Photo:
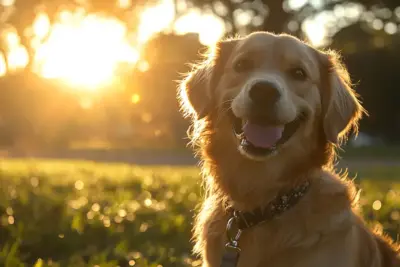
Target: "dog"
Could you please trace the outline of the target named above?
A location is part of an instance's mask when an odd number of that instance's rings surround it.
[[[203,267],[232,266],[247,267],[385,267],[400,266],[399,246],[386,236],[369,229],[361,218],[357,203],[359,194],[351,180],[344,175],[336,174],[333,167],[336,157],[336,148],[345,143],[350,132],[357,133],[359,120],[366,112],[352,86],[350,77],[338,53],[332,50],[319,50],[291,35],[265,32],[255,32],[247,36],[222,40],[209,50],[201,62],[193,65],[192,70],[181,80],[178,96],[183,114],[192,119],[189,135],[192,143],[201,158],[201,168],[205,189],[205,199],[195,221],[193,236],[195,243],[194,252],[201,256]]]

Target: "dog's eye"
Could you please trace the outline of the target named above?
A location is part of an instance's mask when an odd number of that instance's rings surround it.
[[[307,75],[303,68],[299,68],[301,67],[297,67],[289,70],[289,74],[290,74],[292,78],[301,81],[303,81],[307,79]]]
[[[243,58],[244,59],[240,59],[235,62],[233,68],[236,72],[245,72],[251,70],[253,68],[254,64],[252,60]]]

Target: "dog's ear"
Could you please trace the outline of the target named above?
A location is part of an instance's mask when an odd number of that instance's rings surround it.
[[[195,65],[192,70],[181,82],[179,88],[178,96],[180,100],[181,108],[185,115],[190,116],[196,119],[201,119],[207,116],[211,112],[215,105],[213,102],[214,100],[214,91],[218,84],[223,74],[226,63],[236,43],[236,40],[219,41],[214,47],[210,48],[205,60],[199,64]]]
[[[351,81],[347,70],[339,60],[338,56],[334,51],[329,51],[325,53],[320,53],[321,65],[322,86],[321,90],[323,129],[326,137],[329,142],[339,145],[341,140],[346,139],[348,133],[352,128],[357,133],[359,120],[365,111],[358,99],[356,94],[351,87]]]

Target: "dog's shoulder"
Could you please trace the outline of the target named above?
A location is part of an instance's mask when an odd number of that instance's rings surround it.
[[[385,235],[381,235],[375,234],[375,238],[377,242],[378,246],[382,259],[383,266],[388,267],[396,267],[400,266],[400,245],[397,243],[393,242],[393,240]]]
[[[339,175],[332,171],[328,170],[319,170],[313,174],[313,190],[312,195],[314,198],[323,201],[320,205],[326,208],[333,205],[326,205],[325,201],[333,202],[334,200],[338,207],[343,207],[354,206],[358,201],[359,196],[359,192],[354,184],[353,180],[352,180],[345,175]]]
[[[351,228],[357,219],[356,211],[357,209],[355,203],[357,203],[358,193],[352,181],[339,176],[333,172],[324,170],[320,170],[320,171],[313,173],[313,180],[306,205],[308,210],[308,217],[313,225],[314,228],[322,232],[333,232]]]
[[[359,246],[365,248],[359,250],[361,254],[359,257],[362,262],[370,262],[374,261],[381,262],[382,266],[400,266],[400,245],[394,242],[387,236],[371,231],[366,225],[360,215],[358,202],[359,192],[354,184],[353,180],[344,175],[340,176],[331,171],[321,171],[320,178],[316,184],[316,194],[314,191],[314,199],[313,204],[316,209],[326,212],[325,216],[326,220],[324,224],[318,224],[324,227],[327,232],[334,233],[339,230],[351,230],[348,232],[356,233]]]

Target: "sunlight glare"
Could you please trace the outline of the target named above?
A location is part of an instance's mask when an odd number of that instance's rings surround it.
[[[75,14],[69,14],[65,12],[59,16],[65,22],[54,24],[48,39],[38,48],[35,60],[39,72],[46,78],[52,78],[61,79],[73,85],[86,90],[95,90],[102,86],[106,86],[114,80],[118,64],[123,62],[136,63],[139,58],[139,52],[126,41],[126,33],[127,29],[123,23],[116,19],[102,17],[95,15],[82,16],[79,20]]]
[[[150,7],[146,8],[140,15],[140,22],[137,35],[138,35],[137,40],[140,45],[146,42],[157,33],[158,33],[169,28],[174,20],[175,16],[175,11],[174,4],[172,0],[164,0],[157,5]]]
[[[15,4],[15,0],[1,0],[1,5],[5,7],[10,7],[14,5]]]
[[[24,46],[20,45],[17,46],[11,49],[7,56],[8,66],[9,70],[15,70],[24,68],[28,65],[29,61],[29,58],[28,53]]]
[[[380,210],[382,206],[382,204],[380,200],[375,200],[372,205],[372,208],[375,210]]]
[[[174,27],[175,32],[179,34],[184,34],[190,32],[196,32],[199,34],[200,42],[204,45],[211,45],[216,43],[223,35],[225,31],[225,27],[222,21],[218,18],[212,15],[208,14],[202,14],[198,11],[193,10],[187,14],[178,19],[175,24]]]
[[[91,109],[93,107],[93,103],[92,99],[87,98],[84,98],[80,99],[80,104],[81,108],[86,109]]]
[[[140,95],[136,94],[133,94],[131,98],[131,102],[134,104],[136,104],[140,102]]]
[[[150,67],[148,62],[144,60],[143,60],[138,63],[138,67],[139,71],[144,72],[148,71]]]
[[[0,76],[4,76],[7,72],[7,67],[5,58],[3,54],[1,52],[0,57]]]
[[[142,62],[140,58],[140,52],[145,44],[155,35],[164,31],[173,31],[177,34],[198,33],[200,42],[204,45],[212,46],[222,37],[226,31],[224,21],[212,14],[195,9],[188,9],[184,15],[176,18],[174,0],[159,0],[157,5],[145,7],[139,17],[137,33],[129,33],[126,24],[118,19],[98,14],[88,14],[84,8],[78,8],[74,11],[62,10],[57,14],[55,21],[51,26],[49,17],[45,12],[38,13],[30,29],[32,36],[31,44],[35,52],[33,60],[33,70],[46,78],[60,80],[79,90],[94,91],[112,84],[117,79],[120,64],[125,62],[128,66],[135,67],[141,71],[147,71],[150,67],[147,62]],[[14,29],[2,31],[3,38],[8,48],[6,55],[7,60],[0,58],[0,77],[8,68],[12,70],[25,67],[29,62],[29,56],[27,50],[21,46],[20,39]],[[325,44],[327,38],[322,16],[317,16],[312,19],[307,19],[302,26],[311,42],[317,46]],[[118,0],[118,6],[126,7],[132,4],[132,0]],[[295,8],[302,5],[305,0],[290,0],[290,4]],[[132,98],[132,103],[140,102],[140,95]],[[386,26],[388,32],[394,32],[391,25]],[[129,34],[135,36],[130,39]],[[8,61],[9,67],[4,64]]]
[[[48,15],[44,13],[39,13],[41,14],[38,14],[33,23],[32,27],[34,36],[40,39],[43,39],[48,33],[50,29],[50,21]]]
[[[291,9],[293,10],[297,10],[301,8],[305,5],[306,5],[308,1],[306,0],[288,0],[288,4]]]
[[[305,32],[307,37],[312,44],[313,45],[317,47],[319,47],[325,44],[326,42],[326,33],[325,24],[318,21],[318,17],[314,19],[307,19],[303,22],[302,27],[303,31]]]
[[[12,31],[6,30],[4,34],[5,34],[5,40],[8,47],[9,48],[13,48],[19,45],[20,43],[20,38],[16,32],[14,31]]]
[[[118,5],[117,3],[118,7],[125,9],[123,8],[128,8],[132,5],[132,1],[130,0],[118,0]]]

